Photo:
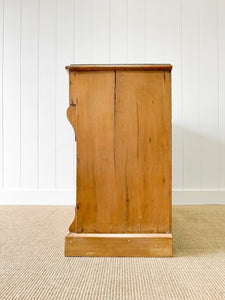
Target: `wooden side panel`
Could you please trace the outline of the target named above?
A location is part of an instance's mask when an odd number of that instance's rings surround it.
[[[77,200],[75,226],[75,233],[86,233],[163,233],[171,231],[171,127],[170,71],[97,71],[95,72],[70,72],[70,105],[76,105],[77,157]]]
[[[116,131],[115,135],[116,163],[117,200],[120,201],[121,209],[125,209],[125,232],[171,232],[171,212],[171,108],[170,87],[171,81],[169,72],[129,71],[131,72],[117,71],[116,76]]]
[[[77,226],[76,228],[77,232],[99,232],[122,231],[121,224],[121,220],[124,220],[120,216],[121,212],[118,210],[117,203],[114,196],[115,192],[114,175],[114,163],[113,146],[114,140],[113,136],[114,124],[114,96],[115,78],[114,71],[102,72],[86,72],[76,73],[75,80],[77,88],[77,167]]]

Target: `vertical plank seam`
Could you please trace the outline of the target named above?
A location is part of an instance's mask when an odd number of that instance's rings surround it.
[[[111,62],[111,0],[109,0],[109,56],[108,60],[110,64]]]
[[[40,23],[40,0],[38,0],[38,13],[37,11],[38,16],[37,21],[38,21],[37,28],[37,188],[39,191],[40,185],[40,169],[39,171],[40,165],[40,148],[39,150],[40,143],[40,139],[39,134],[40,130],[39,125],[40,127],[40,119],[39,121],[40,115],[40,102],[39,104],[40,98],[40,90],[39,92],[40,86],[40,82],[39,78],[40,74],[40,68],[39,63],[40,59],[39,56],[40,48],[39,50],[40,44],[40,27],[39,29]]]
[[[182,108],[181,106],[182,114],[182,118],[181,122],[182,128],[182,190],[184,190],[184,117],[183,92],[183,0],[181,0],[181,6],[180,10],[181,18],[181,36],[180,34],[181,42],[181,102]]]
[[[147,20],[146,22],[147,17],[147,13],[146,9],[147,5],[147,0],[145,0],[145,4],[144,2],[145,6],[145,55],[144,53],[145,57],[145,60],[144,58],[146,64],[147,58],[146,43],[147,37],[147,28],[146,30],[147,24]]]
[[[221,161],[220,163],[221,158],[221,154],[220,139],[220,80],[219,73],[220,75],[219,69],[219,65],[220,53],[219,48],[220,44],[219,39],[219,0],[216,1],[217,9],[217,78],[218,102],[218,141],[218,189],[220,192],[221,188]]]
[[[128,40],[129,36],[128,38],[129,33],[128,28],[128,22],[129,24],[128,19],[128,0],[127,0],[126,5],[127,13],[126,17],[127,15],[127,21],[126,19],[127,23],[127,42],[126,40],[127,44],[127,50],[126,48],[127,52],[126,50],[127,54],[127,64],[129,60],[128,54],[129,56],[128,49]]]
[[[199,63],[198,70],[198,74],[199,78],[198,79],[199,83],[198,85],[200,104],[200,132],[202,136],[203,130],[203,103],[201,97],[201,84],[200,86],[201,80],[200,82],[201,78],[201,59],[200,61],[201,53],[201,1],[199,2],[198,13],[198,21],[199,19],[198,33],[199,37],[198,42],[199,40],[198,49],[198,65]],[[202,190],[203,186],[202,166],[202,156],[201,159],[200,163],[201,167],[201,171],[200,186],[199,188]],[[201,150],[203,149],[203,140],[201,136],[200,140]]]
[[[3,81],[4,71],[4,47],[5,41],[4,36],[5,36],[4,32],[5,16],[4,17],[5,9],[5,0],[3,0],[3,4],[2,21],[2,67],[1,73],[2,71],[2,104],[1,102],[2,110],[2,134],[2,158],[1,156],[2,164],[2,180],[1,185],[2,183],[2,189],[4,189],[4,112],[3,114],[4,106],[4,102],[3,95],[4,95],[3,91],[4,87],[3,85],[4,79]]]
[[[76,0],[74,0],[73,3],[73,61],[75,64],[75,36],[76,38],[75,30],[76,26],[75,22],[76,20],[75,16],[76,8]],[[75,172],[76,164],[76,159],[75,155],[76,151],[75,152],[76,148],[75,150],[76,145],[74,141],[74,137],[72,137],[73,139],[73,156],[72,160],[73,164],[73,188],[74,190],[76,186],[75,182],[76,178]]]
[[[75,12],[76,14],[76,0],[74,0],[73,3],[73,60],[75,64],[75,59],[76,45],[75,40],[76,36],[75,32],[76,26],[75,22],[76,24]]]
[[[57,108],[57,100],[58,98],[56,88],[57,90],[57,83],[58,75],[57,77],[58,67],[58,40],[57,36],[58,32],[58,0],[55,0],[56,10],[56,19],[55,40],[55,86],[54,93],[55,93],[54,97],[55,101],[54,112],[54,119],[55,117],[54,124],[54,130],[55,148],[55,186],[55,190],[57,190],[57,136],[56,132],[57,126],[56,118]]]
[[[19,184],[20,190],[22,187],[22,165],[22,147],[21,143],[22,137],[22,127],[21,123],[22,105],[21,93],[22,75],[22,62],[21,64],[22,56],[22,17],[22,0],[20,0],[20,36],[19,55],[19,61],[20,59],[19,66],[19,73],[20,71],[19,80],[19,136],[20,134],[19,141],[19,155],[20,159],[19,166]]]
[[[91,0],[91,62],[93,63],[94,56],[93,53],[93,0]]]
[[[164,64],[165,60],[165,40],[164,42],[165,36],[165,27],[164,29],[165,24],[164,19],[165,19],[164,6],[164,0],[162,0],[162,61]]]

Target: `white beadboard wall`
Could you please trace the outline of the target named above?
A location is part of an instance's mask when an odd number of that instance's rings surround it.
[[[225,15],[225,0],[46,0],[0,0],[0,165],[0,204],[75,204],[75,148],[73,131],[66,118],[66,110],[68,106],[68,76],[64,66],[73,63],[169,63],[173,64],[172,79],[173,171],[173,204],[225,204]]]

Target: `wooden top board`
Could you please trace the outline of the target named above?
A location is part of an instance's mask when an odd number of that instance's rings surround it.
[[[73,71],[96,71],[105,70],[103,71],[110,70],[141,70],[160,71],[171,71],[172,67],[172,65],[168,64],[92,64],[94,65],[83,64],[77,65],[79,64],[72,64],[68,66],[66,66],[66,69]]]

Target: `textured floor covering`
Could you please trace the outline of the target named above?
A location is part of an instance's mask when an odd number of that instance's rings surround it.
[[[70,222],[73,217],[73,207],[27,206],[0,206],[0,299],[118,299],[211,299],[225,299],[225,205],[216,206],[179,206],[173,207],[174,258],[64,258],[64,237]]]

